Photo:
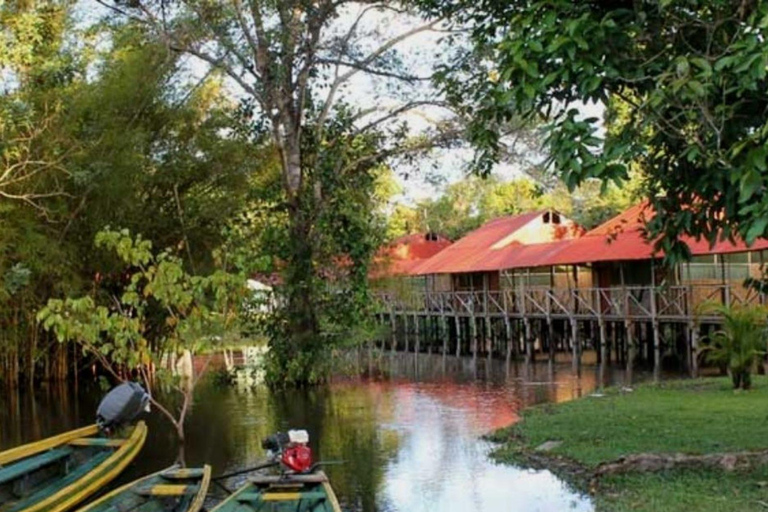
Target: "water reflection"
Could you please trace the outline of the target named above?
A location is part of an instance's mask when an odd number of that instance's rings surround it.
[[[326,467],[345,510],[369,512],[459,511],[463,512],[593,510],[588,498],[572,491],[549,472],[524,470],[491,462],[487,455],[492,446],[478,439],[482,434],[517,421],[519,411],[527,405],[572,399],[595,389],[597,371],[585,369],[580,379],[573,376],[569,365],[505,366],[504,362],[411,354],[380,357],[376,362],[375,379],[343,379],[325,388],[271,393],[264,389],[235,389],[204,385],[199,388],[187,428],[186,460],[191,466],[209,462],[218,474],[246,467],[264,458],[259,440],[274,431],[294,427],[306,427],[313,437],[312,446],[320,459],[345,463]],[[94,386],[83,387],[79,389],[42,387],[32,392],[9,393],[0,399],[0,450],[90,423],[101,393]],[[158,414],[149,416],[150,436],[139,458],[120,480],[125,481],[169,465],[177,457],[175,434]]]

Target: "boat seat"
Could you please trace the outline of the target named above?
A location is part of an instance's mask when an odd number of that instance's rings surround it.
[[[270,493],[250,492],[246,492],[237,496],[237,500],[241,502],[274,501],[289,501],[312,500],[323,500],[327,499],[327,494],[323,492],[307,492],[303,493],[297,492]]]
[[[21,461],[0,469],[0,485],[16,479],[41,468],[66,458],[73,453],[73,449],[68,447],[62,447],[53,449],[30,457]]]
[[[135,492],[140,495],[145,496],[180,496],[197,494],[200,486],[194,485],[159,484],[157,484],[146,488],[138,489]]]
[[[177,468],[161,473],[162,477],[169,480],[180,480],[198,478],[202,478],[204,474],[204,469],[200,468]]]
[[[71,446],[78,446],[85,447],[89,446],[106,447],[120,447],[127,441],[124,439],[92,438],[79,438],[73,440],[68,443]]]

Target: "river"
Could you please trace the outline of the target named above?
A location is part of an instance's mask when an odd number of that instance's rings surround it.
[[[265,457],[259,441],[269,433],[290,428],[305,428],[310,432],[315,457],[336,463],[325,468],[345,510],[357,512],[401,512],[592,511],[590,498],[573,490],[547,471],[533,471],[495,463],[487,456],[494,446],[480,439],[483,434],[515,422],[521,409],[532,404],[570,400],[595,390],[595,368],[586,367],[578,379],[567,365],[515,365],[462,358],[406,354],[385,357],[376,378],[338,379],[326,387],[302,391],[272,392],[259,387],[241,389],[209,383],[200,384],[186,428],[188,441],[183,452],[188,465],[212,464],[215,475],[249,466]],[[0,399],[0,450],[91,423],[101,394],[97,386],[80,383],[79,389],[41,386],[31,392],[5,393]],[[170,465],[178,455],[174,432],[157,412],[146,418],[151,431],[143,451],[119,481],[126,481]],[[620,372],[610,376],[620,380]]]

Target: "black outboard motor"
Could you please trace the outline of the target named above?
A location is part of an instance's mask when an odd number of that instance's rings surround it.
[[[139,383],[131,382],[126,382],[112,389],[102,400],[97,410],[97,416],[96,421],[100,428],[108,431],[130,422],[136,418],[141,412],[149,409],[149,396]]]

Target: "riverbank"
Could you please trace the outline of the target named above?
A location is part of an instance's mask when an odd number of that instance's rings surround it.
[[[631,391],[608,389],[603,397],[594,395],[570,402],[538,406],[523,412],[520,423],[496,432],[491,438],[503,443],[494,456],[499,461],[550,469],[579,488],[594,495],[597,510],[614,512],[633,511],[768,511],[768,464],[758,463],[748,468],[729,470],[705,467],[694,460],[689,465],[694,469],[674,469],[655,472],[636,472],[595,475],[604,471],[608,463],[635,454],[674,454],[699,455],[768,450],[768,378],[761,376],[754,379],[754,389],[747,392],[734,392],[726,378],[698,379],[641,385]]]

